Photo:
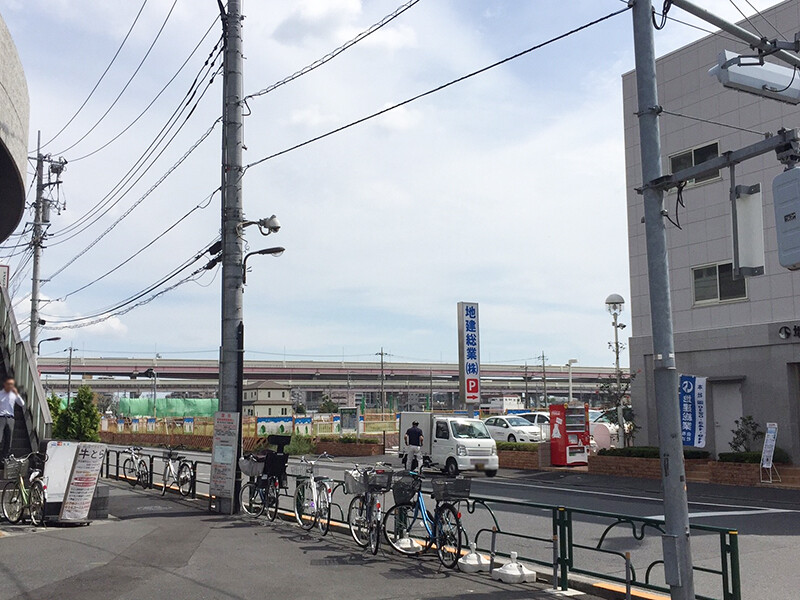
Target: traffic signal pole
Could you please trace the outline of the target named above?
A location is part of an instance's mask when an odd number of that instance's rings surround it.
[[[663,214],[663,190],[645,185],[642,190],[644,205],[648,272],[653,344],[654,379],[664,503],[665,531],[662,540],[666,583],[670,586],[671,600],[695,600],[687,496],[678,396],[678,380],[675,361],[671,302],[669,281],[667,237]],[[642,180],[645,184],[661,177],[661,152],[654,38],[652,19],[653,9],[651,0],[629,0],[632,7],[642,173]]]

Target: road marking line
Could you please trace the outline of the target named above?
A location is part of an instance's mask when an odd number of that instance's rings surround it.
[[[795,510],[785,509],[772,509],[767,508],[763,509],[734,511],[714,511],[689,513],[689,518],[708,518],[728,516],[752,516],[764,514],[786,513],[799,512]],[[653,515],[644,518],[664,521],[664,515]]]

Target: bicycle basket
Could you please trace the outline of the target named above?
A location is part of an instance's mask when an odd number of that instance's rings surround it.
[[[355,470],[345,472],[345,493],[349,495],[356,495],[366,493],[366,487],[364,484],[362,474]]]
[[[252,457],[243,457],[239,459],[239,467],[243,474],[249,477],[257,477],[264,473],[265,463],[257,461]]]
[[[368,486],[371,491],[380,493],[388,491],[392,488],[392,480],[393,472],[390,470],[385,470],[381,469],[379,470],[371,471],[368,475]]]
[[[413,502],[421,487],[421,480],[408,473],[397,473],[393,474],[392,489],[395,504],[400,504]]]
[[[433,496],[436,501],[445,501],[467,499],[470,497],[471,479],[456,478],[458,479],[436,479],[432,480]]]
[[[292,476],[297,477],[310,477],[313,471],[313,466],[303,463],[295,463],[287,465],[287,473]]]
[[[29,463],[27,459],[18,459],[11,457],[7,457],[5,464],[5,478],[13,480],[18,478],[19,476],[26,477],[28,473]]]

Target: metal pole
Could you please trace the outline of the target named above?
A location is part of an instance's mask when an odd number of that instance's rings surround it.
[[[614,338],[615,364],[616,382],[617,386],[616,391],[616,404],[618,424],[618,444],[621,440],[623,447],[627,446],[624,425],[624,412],[622,404],[621,378],[620,363],[620,350],[618,336],[619,329],[618,320],[618,313],[614,311],[613,316]]]
[[[73,348],[74,347],[70,346],[69,351],[68,375],[67,398],[67,409],[70,405],[71,396],[72,380],[72,366],[73,352]]]
[[[385,411],[385,403],[386,399],[385,392],[384,362],[384,351],[382,346],[380,351],[381,363],[381,380],[380,384],[381,406],[381,421],[383,418],[383,414]]]
[[[525,379],[524,383],[525,389],[525,408],[531,408],[530,404],[528,388],[528,366],[526,360],[524,367],[524,374]]]
[[[41,152],[41,133],[40,130],[37,135],[36,193],[34,207],[34,220],[31,244],[33,248],[32,284],[31,293],[31,309],[29,341],[34,356],[38,359],[38,352],[37,339],[39,323],[39,314],[38,310],[40,281],[40,264],[43,245],[43,197],[44,185],[43,176],[44,158]]]
[[[154,418],[157,418],[157,408],[156,404],[157,396],[157,374],[155,370],[153,370],[153,395],[154,409],[153,414],[154,412]]]
[[[242,223],[242,155],[243,135],[242,112],[242,76],[243,66],[240,0],[228,0],[227,13],[222,15],[225,44],[223,64],[223,120],[224,124],[222,166],[223,175],[222,188],[222,240],[223,248],[222,271],[222,346],[220,358],[220,408],[225,411],[235,411],[237,406],[237,329],[243,318],[243,272],[242,267],[243,249],[241,233]]]
[[[572,367],[573,363],[570,361],[568,361],[568,402],[571,402],[573,397],[573,384]]]
[[[666,583],[670,586],[671,600],[691,600],[695,598],[694,591],[688,510],[679,409],[677,398],[678,382],[675,364],[666,231],[662,214],[663,204],[663,191],[646,187],[643,192],[654,360],[654,381],[664,498],[665,533],[662,537]],[[633,0],[632,5],[640,139],[643,182],[649,182],[661,176],[661,152],[654,38],[652,19],[653,6],[651,0]]]
[[[542,375],[544,403],[544,408],[547,408],[549,404],[548,399],[547,385],[546,374],[546,363],[545,365],[546,358],[543,350],[541,357],[542,363]]]

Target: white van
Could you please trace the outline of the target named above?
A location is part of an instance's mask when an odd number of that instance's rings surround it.
[[[422,450],[425,466],[441,469],[450,477],[456,477],[460,471],[482,471],[489,477],[495,477],[498,469],[498,460],[496,444],[488,432],[483,422],[478,419],[463,417],[451,414],[438,414],[427,412],[401,412],[400,417],[400,431],[399,450],[401,455],[405,455],[405,432],[411,427],[414,421],[418,421],[423,434]]]

